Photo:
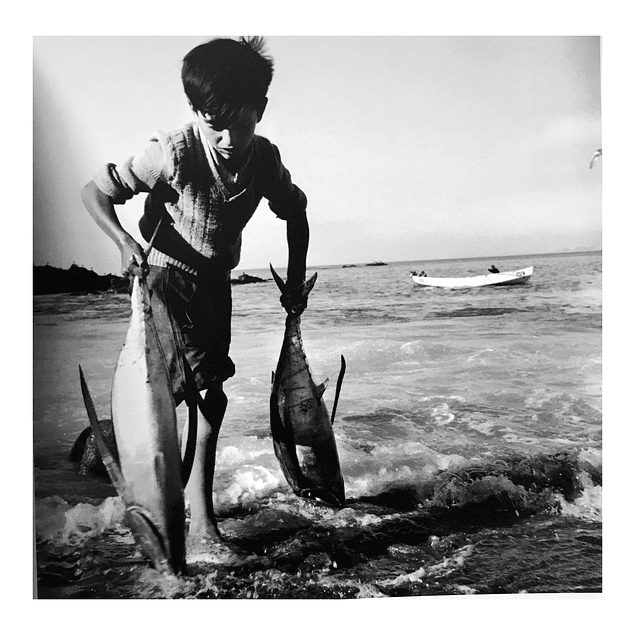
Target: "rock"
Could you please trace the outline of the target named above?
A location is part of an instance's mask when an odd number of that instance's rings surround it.
[[[252,276],[243,272],[243,273],[236,278],[232,279],[231,282],[233,284],[246,284],[253,283],[266,282],[266,280],[256,276]]]
[[[104,465],[95,440],[95,436],[90,426],[87,426],[80,434],[72,448],[69,459],[79,465],[79,473],[85,476],[91,473],[100,476],[108,476],[107,471]],[[113,422],[109,419],[104,419],[99,421],[99,427],[105,442],[107,446],[115,458],[118,459],[118,455],[114,433]]]

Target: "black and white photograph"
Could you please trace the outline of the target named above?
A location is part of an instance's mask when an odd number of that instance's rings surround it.
[[[37,35],[33,36],[33,598],[42,599],[348,600],[358,602],[445,596],[600,595],[604,592],[602,535],[603,208],[602,36],[598,34],[514,35],[499,35]]]

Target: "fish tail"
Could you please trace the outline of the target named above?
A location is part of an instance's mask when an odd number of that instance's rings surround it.
[[[313,288],[317,279],[317,272],[307,280],[303,283],[301,295],[304,298],[308,297],[309,294]],[[287,292],[286,284],[282,278],[275,270],[270,263],[270,269],[276,283],[279,289],[283,294]]]

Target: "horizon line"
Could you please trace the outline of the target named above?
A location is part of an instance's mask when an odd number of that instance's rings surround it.
[[[307,264],[307,268],[315,268],[338,267],[354,265],[359,265],[364,266],[376,262],[383,262],[385,265],[394,264],[420,262],[426,262],[426,263],[469,260],[499,259],[517,257],[568,255],[590,253],[602,253],[602,248],[597,249],[588,249],[553,252],[545,252],[518,254],[477,256],[454,258],[444,258],[389,261],[378,260],[366,262],[361,261],[352,263],[343,262],[339,263],[323,264]],[[38,267],[48,266],[61,269],[65,269],[57,265],[52,265],[48,262],[38,265],[34,261],[33,266]],[[268,269],[268,266],[260,266],[256,267],[245,267],[242,269],[255,270]],[[91,271],[95,271],[94,269],[78,264],[74,261],[67,269],[74,265]],[[117,275],[110,272],[97,275]],[[239,269],[241,267],[237,266],[232,271]]]

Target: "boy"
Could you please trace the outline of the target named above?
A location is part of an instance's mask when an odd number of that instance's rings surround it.
[[[231,318],[230,271],[239,263],[242,231],[264,196],[273,212],[287,223],[288,262],[286,291],[281,298],[282,306],[299,316],[307,304],[301,299],[300,288],[305,278],[309,234],[304,193],[293,184],[276,147],[254,133],[267,105],[267,91],[273,75],[273,60],[263,53],[263,38],[215,39],[196,47],[183,58],[182,83],[196,120],[171,133],[156,132],[142,152],[119,165],[108,164],[82,189],[82,200],[91,216],[120,249],[124,275],[146,276],[152,293],[153,313],[172,379],[176,405],[184,401],[186,382],[182,352],[192,368],[197,390],[206,391],[199,403],[200,413],[194,464],[186,490],[191,512],[188,545],[191,554],[221,539],[214,519],[212,488],[217,438],[227,405],[222,383],[236,372],[229,354]],[[149,192],[139,227],[148,241],[160,218],[162,222],[146,261],[143,248],[121,226],[114,207],[141,192]]]

